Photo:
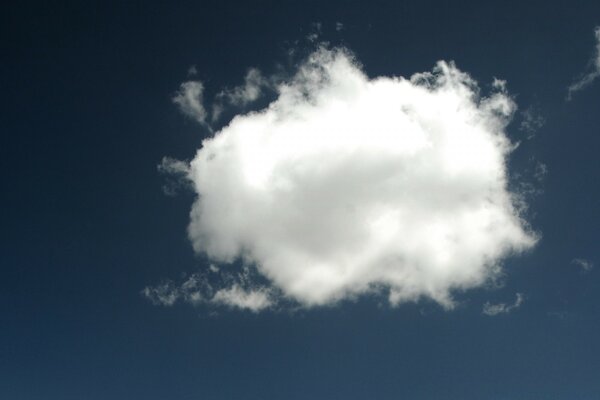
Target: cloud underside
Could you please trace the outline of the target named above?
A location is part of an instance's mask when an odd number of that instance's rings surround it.
[[[451,308],[453,291],[480,286],[500,273],[503,258],[532,247],[536,240],[516,211],[514,195],[507,190],[506,158],[513,147],[503,132],[516,107],[501,84],[487,97],[480,97],[476,82],[451,63],[439,62],[432,72],[416,74],[409,79],[398,77],[368,78],[346,49],[320,49],[303,62],[295,76],[277,85],[277,99],[264,109],[239,116],[204,142],[189,166],[188,176],[197,192],[188,233],[196,253],[204,253],[215,263],[226,264],[241,260],[271,285],[260,291],[266,298],[252,297],[257,310],[272,305],[276,296],[307,307],[326,305],[368,294],[385,294],[392,305],[425,297]],[[233,305],[244,296],[240,288],[230,284],[216,298]]]

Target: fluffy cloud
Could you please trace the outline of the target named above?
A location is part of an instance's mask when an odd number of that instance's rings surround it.
[[[204,86],[202,82],[198,81],[189,81],[181,84],[179,89],[171,100],[180,107],[179,108],[183,114],[195,120],[202,125],[206,125],[207,112],[203,104],[203,100]]]
[[[409,79],[398,77],[368,78],[346,49],[321,49],[312,54],[293,77],[277,84],[277,99],[264,109],[235,117],[230,123],[204,142],[190,165],[189,174],[198,196],[193,206],[188,232],[195,251],[206,254],[214,263],[228,264],[240,259],[269,282],[273,291],[304,306],[325,305],[366,294],[385,293],[392,305],[427,297],[451,308],[453,291],[480,286],[500,273],[503,258],[530,248],[537,242],[515,207],[515,195],[507,189],[507,158],[513,147],[504,132],[516,107],[501,81],[494,81],[495,92],[482,98],[476,82],[452,63],[439,62],[431,72],[415,74]],[[231,285],[216,298],[228,304],[271,304],[255,294],[251,296]]]
[[[520,307],[523,302],[524,297],[521,293],[517,293],[516,296],[515,302],[512,304],[501,303],[497,304],[492,304],[488,302],[484,304],[483,309],[483,314],[490,316],[494,316],[500,314],[508,313]]]
[[[572,84],[568,88],[568,92],[567,99],[570,100],[572,96],[572,94],[590,85],[594,80],[600,76],[600,26],[597,26],[594,31],[596,40],[596,46],[594,54],[592,59],[590,63],[591,65],[591,71],[581,76]]]

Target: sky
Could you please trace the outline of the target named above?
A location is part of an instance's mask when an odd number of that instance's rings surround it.
[[[597,248],[600,232],[598,174],[600,170],[600,5],[593,2],[518,2],[286,1],[230,2],[204,1],[171,3],[27,2],[3,6],[0,41],[2,216],[0,263],[0,399],[299,399],[591,400],[600,398],[600,258]]]

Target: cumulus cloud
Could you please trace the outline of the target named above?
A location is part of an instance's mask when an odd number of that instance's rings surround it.
[[[585,273],[591,271],[594,267],[594,263],[589,260],[581,258],[575,258],[570,262],[574,265],[578,267],[581,271]]]
[[[439,62],[431,72],[417,73],[410,78],[396,77],[368,78],[348,50],[321,48],[312,54],[290,79],[277,83],[277,99],[264,109],[236,116],[229,124],[204,141],[189,167],[189,177],[198,196],[192,208],[188,234],[196,252],[206,254],[214,264],[228,264],[241,259],[285,299],[307,306],[327,305],[369,294],[385,294],[392,305],[425,297],[452,308],[452,291],[480,286],[500,274],[502,259],[532,247],[537,240],[515,207],[515,194],[508,190],[507,158],[513,147],[504,131],[516,108],[502,81],[494,81],[494,92],[483,98],[475,81],[452,63]],[[252,295],[230,286],[214,300],[229,304],[268,305],[258,294]]]
[[[198,81],[188,81],[181,84],[179,89],[172,98],[172,101],[177,104],[181,112],[201,124],[206,126],[207,112],[204,106],[203,101],[204,86],[202,82]]]
[[[595,28],[594,32],[596,40],[596,45],[593,57],[590,63],[590,71],[582,75],[573,83],[568,87],[567,99],[570,100],[573,94],[574,93],[585,88],[591,84],[595,80],[600,76],[600,26]]]
[[[500,314],[508,313],[520,307],[523,302],[524,297],[521,293],[517,293],[516,296],[515,302],[511,304],[501,303],[497,304],[493,304],[486,302],[483,307],[483,314],[490,316],[494,316]]]

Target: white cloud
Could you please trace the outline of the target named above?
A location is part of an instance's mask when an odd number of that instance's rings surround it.
[[[187,278],[183,283],[179,284],[169,281],[162,283],[156,286],[151,286],[145,287],[142,291],[142,295],[149,299],[154,305],[172,306],[179,301],[183,301],[191,304],[196,305],[209,301],[213,295],[214,290],[204,275],[200,274],[195,274]]]
[[[591,271],[594,267],[594,263],[589,260],[581,258],[575,258],[570,262],[574,265],[580,268],[583,273]]]
[[[168,157],[163,157],[163,158],[157,168],[160,173],[165,176],[165,181],[162,188],[164,193],[169,196],[173,196],[177,194],[180,189],[189,188],[191,182],[189,179],[189,164],[183,161]]]
[[[252,273],[247,267],[237,274],[226,271],[221,272],[216,266],[210,265],[209,270],[213,275],[212,280],[204,273],[193,274],[182,282],[177,284],[171,281],[164,282],[156,286],[149,286],[143,289],[141,293],[155,305],[172,306],[178,302],[184,302],[195,306],[202,305],[219,305],[257,312],[272,306],[276,297],[272,290],[252,282]]]
[[[235,284],[230,287],[221,289],[217,291],[211,301],[218,304],[221,304],[236,308],[247,309],[254,312],[258,312],[271,306],[272,302],[270,298],[268,290],[263,288],[255,290],[246,290],[237,284]]]
[[[202,82],[198,81],[188,81],[181,84],[179,89],[171,100],[178,105],[182,113],[195,120],[199,123],[208,127],[206,124],[207,113],[203,103],[203,98],[204,86]]]
[[[537,239],[517,213],[514,194],[508,191],[506,160],[513,146],[503,132],[516,107],[501,80],[495,80],[495,92],[482,99],[475,81],[451,63],[439,62],[432,72],[416,74],[409,79],[398,77],[367,78],[347,50],[320,49],[311,55],[294,77],[277,85],[278,98],[265,109],[238,116],[203,144],[190,166],[189,176],[198,195],[192,209],[188,232],[195,251],[208,255],[212,262],[226,264],[241,258],[285,297],[306,306],[325,305],[364,294],[386,293],[392,305],[428,297],[449,308],[453,304],[451,292],[482,285],[501,273],[500,262],[506,257],[532,247]],[[230,285],[218,298],[233,304],[265,304],[245,291],[239,291]]]
[[[179,297],[179,293],[178,292],[171,282],[166,282],[154,287],[147,287],[142,290],[142,294],[147,298],[154,304],[157,305],[170,306],[174,305]]]
[[[596,40],[596,46],[594,54],[592,59],[590,63],[591,65],[591,71],[581,76],[572,84],[568,88],[568,92],[567,99],[570,100],[573,93],[583,89],[591,84],[596,78],[600,77],[600,26],[595,28],[594,32]]]
[[[340,22],[336,22],[335,27],[336,31],[339,32],[343,30],[344,28],[344,24]]]
[[[263,76],[259,69],[254,68],[250,68],[245,77],[243,85],[238,86],[232,89],[223,89],[217,96],[217,101],[213,104],[212,111],[212,120],[216,121],[220,116],[223,111],[225,103],[240,107],[244,107],[260,98],[263,94],[263,90],[272,86],[271,82]]]
[[[483,306],[483,310],[482,312],[486,315],[490,316],[494,316],[499,314],[508,313],[520,307],[523,302],[524,298],[521,293],[517,293],[516,296],[515,302],[512,304],[501,303],[497,304],[491,304],[487,301]]]
[[[532,139],[540,128],[546,123],[545,119],[540,113],[536,106],[530,106],[521,113],[522,120],[520,124],[519,129],[523,131],[527,134],[527,139]]]
[[[161,173],[179,175],[185,175],[189,174],[189,164],[183,161],[179,160],[169,157],[163,157],[163,158],[157,168]]]

